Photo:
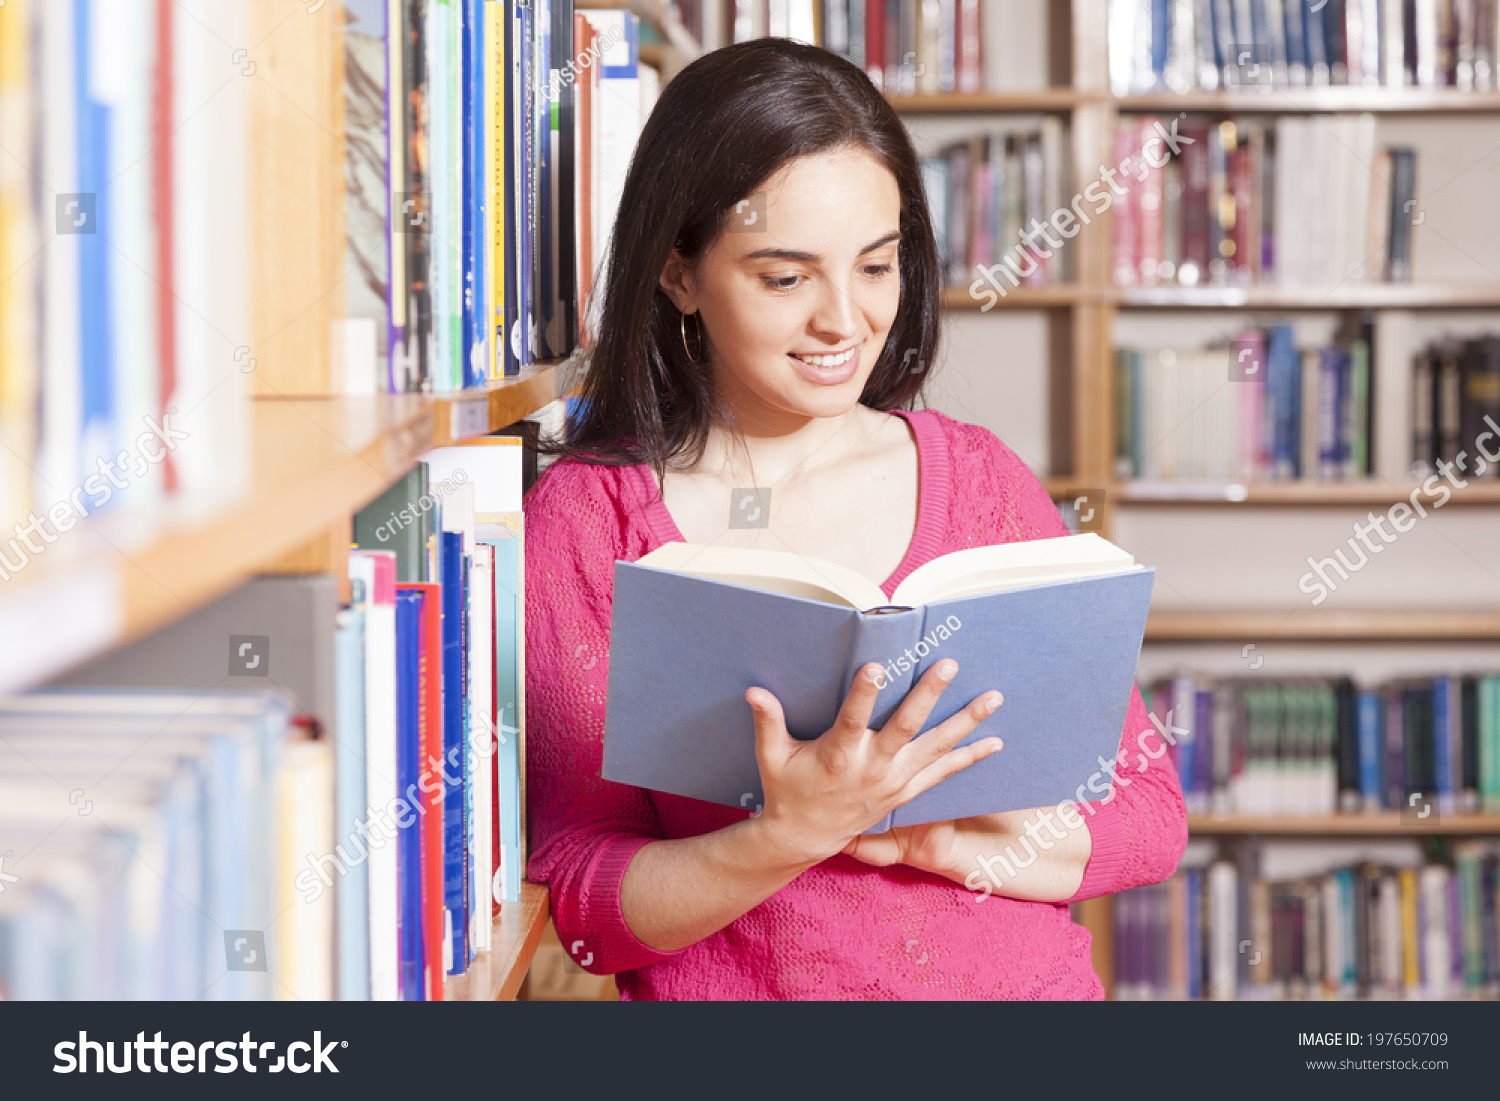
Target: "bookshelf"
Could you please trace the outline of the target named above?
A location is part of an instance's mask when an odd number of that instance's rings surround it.
[[[505,1001],[514,999],[519,991],[548,924],[549,896],[545,886],[523,881],[520,902],[505,905],[494,923],[491,949],[478,955],[465,974],[447,978],[444,989],[444,1001]]]
[[[1500,287],[1491,271],[1466,280],[1441,278],[1403,282],[1353,282],[1308,286],[1276,284],[1120,287],[1112,280],[1113,211],[1071,239],[1072,283],[1016,287],[988,308],[965,287],[948,288],[943,303],[953,325],[978,324],[976,315],[1032,311],[1046,318],[1050,473],[1042,482],[1059,503],[1090,494],[1098,516],[1092,528],[1110,537],[1122,524],[1209,528],[1232,516],[1309,521],[1345,510],[1385,507],[1409,498],[1418,483],[1372,477],[1351,481],[1232,484],[1157,483],[1117,478],[1114,472],[1114,336],[1120,324],[1210,323],[1209,311],[1236,311],[1253,324],[1252,310],[1288,314],[1293,321],[1344,311],[1405,314],[1407,326],[1446,312],[1500,313]],[[1093,180],[1092,166],[1113,164],[1116,121],[1138,114],[1306,115],[1368,112],[1410,144],[1414,125],[1441,130],[1450,147],[1461,147],[1475,126],[1500,120],[1500,93],[1438,88],[1347,86],[1291,87],[1117,95],[1110,91],[1108,43],[1109,0],[1074,0],[1046,5],[1047,87],[970,95],[891,97],[892,105],[919,128],[947,119],[982,121],[1019,113],[1061,115],[1070,129],[1071,195]],[[1500,643],[1500,607],[1478,595],[1472,606],[1311,607],[1292,596],[1280,607],[1237,605],[1230,581],[1220,605],[1191,600],[1152,612],[1145,642],[1195,646],[1259,640],[1304,642],[1334,649],[1366,644],[1477,646]],[[1190,816],[1192,838],[1374,838],[1413,834],[1492,838],[1500,835],[1500,815],[1443,816],[1439,823],[1413,826],[1389,814],[1306,818]],[[1093,932],[1096,970],[1110,987],[1115,957],[1111,900],[1105,897],[1076,906],[1074,918]],[[1470,481],[1444,502],[1481,521],[1500,504],[1500,483]],[[1474,218],[1484,219],[1483,200],[1447,194]],[[1472,163],[1471,156],[1447,167],[1438,182]],[[986,7],[985,18],[1032,18]],[[960,132],[951,124],[931,132],[951,141]],[[1493,144],[1493,131],[1484,130],[1483,149]]]
[[[0,624],[11,638],[34,638],[36,625],[70,613],[78,591],[100,595],[99,620],[107,629],[74,636],[78,647],[52,650],[7,671],[2,683],[9,690],[20,689],[102,650],[128,643],[216,598],[257,572],[331,572],[342,578],[338,557],[354,512],[407,471],[424,452],[463,437],[493,432],[535,412],[561,394],[566,374],[560,364],[547,364],[480,390],[434,396],[381,394],[364,397],[252,398],[249,485],[236,497],[181,500],[103,514],[0,588]]]

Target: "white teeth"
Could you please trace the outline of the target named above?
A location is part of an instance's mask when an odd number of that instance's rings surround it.
[[[851,348],[845,352],[837,355],[828,356],[824,355],[801,355],[793,353],[794,357],[819,368],[828,369],[844,365],[854,356],[856,349]]]

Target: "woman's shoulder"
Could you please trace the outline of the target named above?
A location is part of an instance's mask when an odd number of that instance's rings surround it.
[[[982,426],[958,420],[932,408],[906,413],[917,433],[919,448],[924,444],[941,445],[956,474],[980,470],[1007,475],[1023,475],[1032,481],[1036,480],[1029,467],[1003,442],[990,430]]]
[[[569,456],[554,461],[541,474],[522,500],[528,532],[543,529],[587,531],[598,537],[620,539],[637,505],[639,472],[635,467],[591,463]]]
[[[961,540],[965,546],[1051,537],[1069,533],[1048,493],[1029,465],[988,428],[955,419],[933,408],[908,413],[918,438],[919,455],[946,468],[950,510],[955,518],[966,517]]]

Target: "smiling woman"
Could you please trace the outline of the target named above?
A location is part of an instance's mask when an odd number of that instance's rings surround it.
[[[528,756],[532,880],[550,885],[554,925],[586,970],[616,974],[622,998],[1101,998],[1085,931],[1071,923],[1065,903],[1166,878],[1186,843],[1182,796],[1170,764],[1152,760],[1001,886],[987,908],[964,885],[980,861],[1028,833],[1026,811],[863,833],[897,806],[1002,747],[993,736],[962,744],[1003,701],[997,684],[927,731],[922,729],[957,668],[952,658],[932,664],[879,731],[869,727],[882,672],[873,662],[859,672],[833,728],[811,741],[789,736],[779,700],[763,688],[748,688],[765,804],[739,810],[602,780],[601,765],[615,560],[635,561],[670,541],[768,547],[832,561],[877,581],[887,598],[917,566],[957,549],[1066,534],[1057,512],[1033,474],[990,432],[915,406],[938,350],[939,261],[914,149],[898,118],[861,70],[827,51],[779,39],[761,39],[706,54],[672,79],[646,124],[629,170],[612,236],[599,330],[568,439],[543,445],[560,456],[526,499]],[[1138,693],[1133,692],[1123,734],[1150,726]]]

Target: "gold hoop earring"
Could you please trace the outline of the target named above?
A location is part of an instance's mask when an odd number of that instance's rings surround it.
[[[680,328],[685,352],[690,362],[697,364],[699,361],[692,354],[688,344],[688,340],[686,334],[686,314],[680,314]],[[703,332],[701,320],[696,323],[698,330],[698,339],[701,351],[703,347]]]

